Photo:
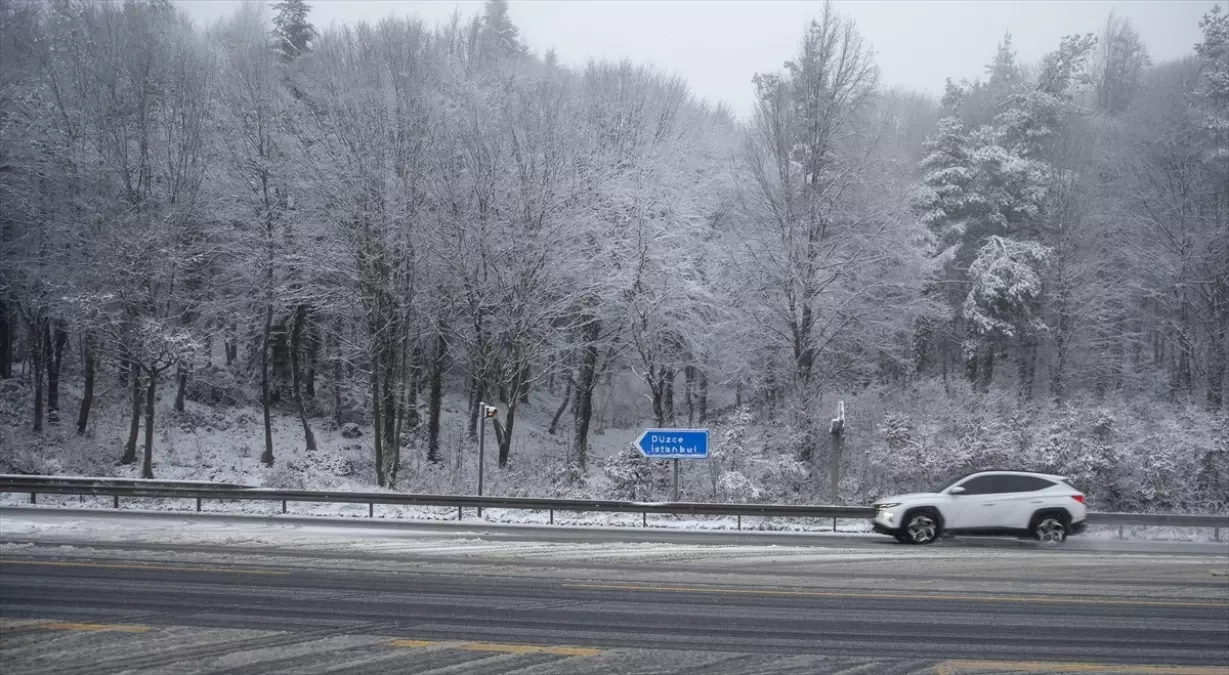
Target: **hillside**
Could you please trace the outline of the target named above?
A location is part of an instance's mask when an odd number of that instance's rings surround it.
[[[949,396],[939,384],[929,383],[904,396],[873,388],[849,398],[841,503],[863,503],[888,494],[925,489],[954,474],[989,468],[1053,471],[1071,476],[1099,510],[1224,512],[1229,506],[1229,429],[1226,420],[1194,408],[1135,404],[1112,400],[1020,409],[1011,396],[982,396],[958,387]],[[355,425],[360,435],[348,438],[327,417],[311,419],[318,449],[306,453],[298,420],[291,410],[277,408],[273,417],[275,464],[267,468],[259,461],[264,437],[258,405],[213,406],[189,399],[182,414],[173,411],[174,391],[167,389],[159,402],[153,457],[156,478],[205,480],[297,489],[376,490],[370,421]],[[497,469],[493,435],[488,428],[485,494],[663,500],[671,496],[668,464],[641,460],[629,447],[644,425],[652,425],[632,383],[623,382],[617,395],[600,396],[588,474],[569,473],[570,416],[564,416],[555,436],[546,432],[560,399],[546,391],[534,392],[518,418],[509,468]],[[683,500],[829,503],[825,448],[820,448],[809,466],[795,454],[796,433],[788,420],[748,406],[728,410],[711,423],[712,459],[682,463]],[[140,464],[118,464],[128,427],[127,402],[115,385],[102,388],[88,433],[78,436],[72,424],[49,425],[40,435],[29,432],[29,394],[18,379],[0,384],[0,472],[140,477]],[[465,433],[465,399],[454,394],[443,397],[440,463],[426,462],[423,428],[406,434],[398,490],[418,493],[475,494],[477,446]],[[79,404],[80,389],[69,384],[60,393],[65,411]],[[612,419],[634,421],[611,427]]]

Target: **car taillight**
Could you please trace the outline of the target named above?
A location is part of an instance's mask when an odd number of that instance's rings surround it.
[[[1086,503],[1085,502],[1085,496],[1081,494],[1077,494],[1072,496],[1073,499],[1078,502],[1082,504]]]

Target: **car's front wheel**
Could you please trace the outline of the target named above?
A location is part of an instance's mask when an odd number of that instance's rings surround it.
[[[1049,514],[1041,516],[1037,519],[1033,529],[1034,537],[1043,544],[1056,546],[1065,542],[1069,529],[1064,519],[1057,515]]]
[[[940,531],[938,520],[935,514],[929,511],[918,511],[910,514],[906,517],[902,539],[904,543],[919,545],[931,544],[938,538]]]

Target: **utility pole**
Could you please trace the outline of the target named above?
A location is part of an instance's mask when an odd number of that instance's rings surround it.
[[[485,457],[485,427],[488,419],[495,418],[498,412],[496,407],[487,405],[481,400],[479,404],[482,414],[479,424],[479,449],[478,472],[478,481],[477,492],[480,498],[483,494],[483,488]],[[480,519],[482,515],[482,508],[480,505],[477,509],[477,514]]]
[[[830,430],[831,439],[830,468],[830,488],[831,504],[836,505],[839,501],[840,465],[843,448],[843,437],[845,418],[845,409],[844,402],[840,400],[838,408],[838,416],[831,421]]]

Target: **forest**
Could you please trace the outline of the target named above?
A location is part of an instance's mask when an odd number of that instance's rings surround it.
[[[356,481],[382,489],[467,491],[480,424],[487,424],[488,454],[506,492],[658,498],[667,469],[603,438],[612,428],[710,427],[716,450],[706,465],[691,465],[690,500],[847,503],[924,487],[953,472],[991,468],[1050,470],[1072,476],[1100,510],[1229,510],[1229,12],[1211,3],[1186,58],[1155,63],[1131,22],[1110,14],[1099,33],[1068,35],[1037,63],[1021,62],[1006,33],[977,81],[949,81],[941,98],[882,85],[869,39],[831,3],[819,4],[789,63],[757,65],[754,112],[745,119],[693,97],[686,82],[646,64],[594,61],[576,68],[522,40],[507,0],[487,0],[481,13],[432,26],[404,17],[317,30],[304,0],[252,3],[213,25],[196,26],[167,0],[0,2],[0,473],[44,471],[66,447],[88,448],[92,471],[153,477],[169,451],[160,433],[200,411],[252,411],[257,483],[285,481],[285,464],[337,437],[355,438]],[[278,420],[292,422],[295,435],[273,433]],[[839,405],[848,422],[832,434]],[[499,408],[488,422],[479,402]]]

